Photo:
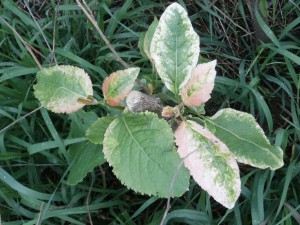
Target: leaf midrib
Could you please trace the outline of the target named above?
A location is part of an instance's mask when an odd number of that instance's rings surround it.
[[[256,143],[253,142],[246,139],[240,137],[235,134],[229,130],[213,122],[213,121],[206,118],[204,119],[209,122],[223,130],[229,133],[233,136],[240,140],[241,140],[254,145],[258,147],[258,148],[268,152],[270,152],[273,157],[275,156],[276,160],[278,160],[275,154],[270,150],[269,149],[256,144]]]
[[[83,95],[75,92],[70,89],[67,88],[61,85],[59,85],[56,83],[52,81],[46,81],[48,82],[52,84],[54,84],[52,85],[58,87],[57,91],[56,91],[54,95],[53,93],[53,96],[57,94],[58,91],[60,91],[60,89],[64,89],[69,92],[73,94],[79,95],[80,96],[84,98],[85,98],[87,97]]]
[[[150,161],[156,166],[168,177],[170,176],[157,164],[157,163],[153,161],[145,151],[143,148],[135,138],[129,128],[125,119],[125,117],[122,117],[122,119],[126,128],[128,132],[131,137],[141,150],[147,157],[149,161]]]
[[[176,77],[175,82],[175,94],[177,94],[178,90],[178,83],[177,85],[178,81],[178,39],[177,41],[178,37],[178,15],[176,12],[176,31],[175,46],[176,49],[175,54],[175,60],[176,64],[175,68],[176,68],[175,72],[176,76],[174,77]]]

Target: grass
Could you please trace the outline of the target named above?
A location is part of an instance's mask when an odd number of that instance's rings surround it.
[[[38,100],[34,97],[32,87],[35,82],[35,74],[40,68],[26,46],[31,46],[32,51],[43,67],[59,64],[71,64],[85,69],[93,80],[96,98],[102,98],[101,86],[104,78],[112,72],[123,68],[74,0],[48,1],[18,1],[2,0],[0,6],[0,89],[0,224],[10,225],[25,224],[126,224],[130,225],[159,224],[166,206],[166,200],[153,197],[143,196],[126,189],[113,175],[107,163],[95,169],[77,186],[69,186],[64,182],[70,167],[68,155],[70,120],[68,115],[54,114],[39,107]],[[210,1],[179,1],[186,8],[195,29],[201,38],[201,54],[203,60],[218,58],[218,75],[214,92],[206,107],[207,114],[211,115],[221,108],[230,107],[250,113],[255,116],[272,142],[284,150],[285,166],[277,171],[255,169],[241,164],[242,193],[234,209],[227,210],[213,200],[191,180],[190,189],[180,198],[172,199],[170,212],[167,217],[168,224],[300,224],[300,142],[300,110],[299,106],[300,88],[300,47],[299,30],[300,0],[291,1],[272,0],[268,10],[267,20],[256,14],[258,23],[266,33],[268,40],[262,43],[255,37],[253,20],[246,2],[241,0],[227,1],[221,0],[212,5]],[[170,1],[114,1],[103,0],[89,2],[98,25],[123,60],[130,65],[141,66],[144,76],[151,73],[150,64],[140,54],[137,47],[140,34],[147,29],[154,16],[159,17]],[[86,107],[87,111],[93,111],[100,115],[104,113],[102,108]]]

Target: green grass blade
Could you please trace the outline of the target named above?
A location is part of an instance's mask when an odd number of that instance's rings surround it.
[[[2,182],[6,184],[11,188],[25,195],[30,196],[33,198],[37,198],[43,200],[49,200],[52,196],[49,194],[38,192],[34,190],[28,188],[24,186],[17,181],[3,169],[1,167],[0,169],[0,178]],[[55,201],[61,198],[57,195],[56,194],[53,198],[54,202]]]

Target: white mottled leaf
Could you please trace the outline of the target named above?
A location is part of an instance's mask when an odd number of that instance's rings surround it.
[[[181,95],[183,102],[186,106],[199,106],[204,103],[210,99],[211,95],[210,95],[214,87],[214,82],[216,75],[216,69],[215,71],[216,64],[216,60],[210,62],[201,64],[200,63],[197,67],[193,69],[191,78],[183,89],[181,93]]]
[[[130,68],[128,69],[120,70],[113,73],[106,77],[103,83],[102,89],[104,96],[104,97],[108,104],[112,106],[116,106],[124,100],[125,98],[129,93],[133,87],[140,70],[139,68]]]
[[[242,112],[229,108],[218,111],[214,116],[209,119],[206,119],[206,123],[208,124],[207,128],[210,129],[212,128],[215,135],[227,145],[230,150],[235,156],[239,162],[263,169],[269,167],[273,170],[277,169],[283,166],[283,152],[280,147],[272,146],[266,137],[262,129],[256,121],[254,117],[250,114]]]
[[[198,59],[200,50],[199,43],[199,38],[196,32],[194,31],[186,11],[177,3],[173,3],[165,10],[160,19],[157,27],[153,36],[150,48],[150,53],[157,71],[167,88],[176,94],[179,94],[180,90],[184,87],[190,78],[192,71],[196,66]]]
[[[47,109],[57,113],[69,113],[74,112],[86,105],[78,101],[78,99],[87,99],[93,95],[92,83],[87,73],[82,69],[72,66],[68,66],[62,65],[48,68],[44,68],[40,70],[37,74],[37,84],[33,86],[35,96],[37,97],[43,106]]]
[[[203,127],[195,122],[187,120],[182,122],[175,132],[176,143],[178,147],[178,151],[180,155],[184,160],[184,164],[189,170],[195,181],[217,201],[228,208],[232,208],[240,194],[241,188],[238,164],[225,144]]]

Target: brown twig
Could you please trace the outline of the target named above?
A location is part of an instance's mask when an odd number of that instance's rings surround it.
[[[36,225],[40,225],[41,223],[41,217],[43,210],[44,202],[42,202],[40,209],[40,210],[36,224]]]
[[[2,16],[0,16],[0,18],[17,36],[24,45],[33,58],[36,63],[41,70],[42,68],[42,66],[36,57],[31,48],[31,47],[21,36],[13,27],[2,18]]]
[[[28,4],[28,0],[24,1],[25,3],[25,7],[26,7],[28,11],[35,23],[43,38],[47,46],[51,53],[51,58],[54,58],[55,63],[57,64],[56,58],[54,52],[52,50],[46,37],[44,34],[43,30],[42,29],[35,18]]]
[[[61,1],[62,0],[59,0],[55,8],[54,20],[53,25],[53,36],[52,47],[52,51],[54,58],[56,65],[57,63],[55,56],[55,52],[56,36],[56,30],[57,14],[57,8]]]
[[[105,172],[102,166],[99,166],[100,172],[102,177],[103,187],[106,188],[107,186],[106,177],[105,176]]]
[[[91,193],[92,188],[93,186],[94,180],[92,180],[91,186],[90,186],[88,194],[86,201],[86,205],[89,219],[90,225],[93,225],[92,217],[91,216],[89,205],[89,200]]]
[[[85,7],[81,4],[79,0],[76,0],[76,1],[78,5],[84,13],[85,14],[96,29],[99,34],[105,43],[113,53],[115,56],[117,61],[121,63],[125,68],[129,68],[126,62],[122,59],[121,58],[117,52],[116,52],[114,48],[110,43],[99,27],[90,9],[86,3],[85,0],[83,0]]]
[[[43,106],[41,106],[35,109],[23,116],[17,119],[10,124],[5,127],[4,128],[0,130],[0,134],[1,133],[6,130],[10,127],[17,123],[18,122],[24,119],[28,116],[41,109]]]

